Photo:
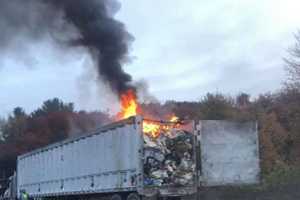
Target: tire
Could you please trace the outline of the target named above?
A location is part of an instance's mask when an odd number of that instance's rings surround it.
[[[137,193],[131,193],[127,196],[126,200],[141,200],[140,194],[139,196]]]
[[[115,194],[111,196],[110,200],[122,200],[122,199],[121,195],[117,194]]]

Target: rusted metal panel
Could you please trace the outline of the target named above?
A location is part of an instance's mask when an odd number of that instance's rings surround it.
[[[200,149],[201,171],[199,179],[202,185],[208,186],[229,185],[254,184],[259,182],[259,176],[260,172],[259,161],[258,135],[256,122],[241,122],[223,121],[205,120],[200,122],[198,127],[199,133]]]

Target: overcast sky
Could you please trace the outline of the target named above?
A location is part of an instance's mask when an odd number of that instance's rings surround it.
[[[254,96],[260,93],[279,89],[285,77],[282,58],[286,53],[287,48],[292,45],[294,40],[293,35],[300,27],[300,3],[295,0],[211,0],[207,1],[201,0],[121,0],[122,7],[116,17],[124,23],[135,38],[131,50],[132,61],[123,68],[137,80],[147,80],[150,92],[160,100],[164,101],[168,99],[185,100],[197,100],[207,92],[221,92],[227,94],[236,94],[240,92],[246,92]],[[111,102],[115,102],[116,98],[109,94],[104,87],[99,88],[95,86],[95,81],[90,71],[84,70],[84,67],[91,67],[91,62],[82,49],[77,49],[65,51],[61,50],[48,39],[28,46],[20,41],[15,48],[27,53],[31,56],[18,55],[1,55],[0,82],[0,115],[7,115],[15,106],[22,106],[29,112],[41,105],[44,100],[55,97],[75,103],[77,109],[106,109],[111,108]]]

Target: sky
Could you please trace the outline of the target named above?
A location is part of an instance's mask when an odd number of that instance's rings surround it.
[[[161,101],[173,99],[190,101],[199,99],[208,92],[217,92],[234,95],[244,91],[254,97],[261,93],[279,90],[285,78],[284,65],[282,58],[287,55],[287,49],[294,43],[294,35],[300,27],[300,2],[293,0],[201,0],[121,0],[121,8],[115,17],[125,24],[128,30],[135,38],[130,51],[131,61],[124,66],[125,71],[131,74],[134,80],[147,82],[150,93]],[[83,49],[61,49],[49,38],[29,45],[23,42],[21,38],[17,39],[16,45],[13,49],[14,54],[1,54],[0,81],[0,116],[5,116],[11,112],[14,107],[19,106],[30,112],[40,106],[42,102],[50,98],[57,97],[67,102],[74,102],[76,109],[97,110],[117,110],[117,98],[109,92],[104,85],[97,85],[93,71],[85,68],[93,69],[91,59]]]

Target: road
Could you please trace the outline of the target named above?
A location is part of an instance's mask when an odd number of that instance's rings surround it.
[[[204,189],[199,192],[198,200],[300,200],[300,182],[298,183],[293,183],[284,185],[265,188],[261,187],[252,187],[246,188],[248,187],[240,188],[233,187],[215,188],[210,188]]]

